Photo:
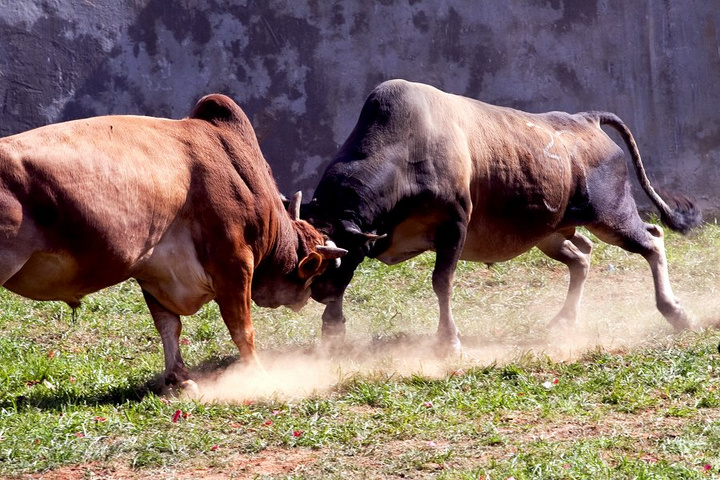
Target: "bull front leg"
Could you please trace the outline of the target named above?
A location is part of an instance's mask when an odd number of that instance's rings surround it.
[[[353,277],[356,267],[365,259],[362,249],[352,252],[342,259],[340,267],[329,269],[312,283],[312,297],[319,302],[326,305],[322,316],[322,345],[324,350],[330,354],[342,353],[346,331],[346,318],[343,311],[343,300],[346,289]]]
[[[466,239],[467,226],[464,220],[442,224],[437,228],[435,238],[436,260],[432,276],[433,289],[438,299],[440,316],[437,333],[437,354],[443,356],[453,356],[462,354],[462,348],[451,310],[451,299],[454,273]]]
[[[144,289],[142,291],[143,295],[163,344],[165,367],[164,377],[166,385],[175,385],[183,389],[193,390],[197,390],[197,385],[190,378],[189,373],[184,364],[179,347],[179,339],[181,334],[182,328],[180,317],[167,309],[153,296]]]
[[[328,300],[322,315],[322,336],[324,342],[331,343],[343,343],[346,332],[346,318],[343,312],[343,301],[344,295]]]
[[[251,318],[251,291],[252,273],[243,280],[237,283],[240,291],[219,292],[215,299],[220,309],[220,314],[241,357],[241,362],[246,366],[259,372],[265,373],[256,351],[254,339],[254,328]]]

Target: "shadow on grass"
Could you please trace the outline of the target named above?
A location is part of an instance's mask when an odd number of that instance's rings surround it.
[[[21,411],[34,408],[44,410],[59,411],[69,405],[85,405],[89,406],[110,405],[119,405],[129,402],[140,402],[150,393],[157,393],[161,391],[162,379],[159,375],[140,383],[112,387],[104,391],[88,392],[69,390],[61,390],[46,388],[34,388],[26,395],[22,395],[12,398],[5,398],[0,401],[0,408]]]

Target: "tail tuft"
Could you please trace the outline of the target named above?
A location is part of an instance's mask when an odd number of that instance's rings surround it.
[[[693,201],[684,195],[665,192],[662,195],[671,208],[670,212],[661,211],[660,217],[662,222],[671,229],[682,234],[686,234],[693,229],[701,225],[702,221],[702,214]]]

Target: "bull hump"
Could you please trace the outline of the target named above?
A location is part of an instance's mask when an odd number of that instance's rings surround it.
[[[211,122],[221,121],[225,122],[242,121],[246,119],[245,115],[241,108],[230,98],[221,94],[210,94],[200,99],[191,113],[190,118],[205,120]]]

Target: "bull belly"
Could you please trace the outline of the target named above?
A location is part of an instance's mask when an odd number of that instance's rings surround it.
[[[479,234],[469,230],[466,241],[460,258],[463,260],[487,263],[495,263],[510,260],[530,250],[543,238],[551,233],[549,232],[544,232],[540,234],[532,235],[520,235],[501,231],[489,232],[487,230]]]
[[[15,293],[34,300],[49,301],[63,301],[73,307],[78,306],[82,298],[86,295],[97,291],[126,279],[115,276],[111,279],[106,279],[101,270],[105,266],[98,266],[98,271],[93,274],[84,275],[76,259],[69,255],[60,253],[34,253],[18,271],[2,285],[6,288]]]
[[[481,225],[469,225],[466,240],[461,253],[460,259],[470,261],[488,263],[495,263],[509,260],[518,256],[533,248],[538,242],[551,233],[552,229],[529,229],[525,231],[518,228],[509,228],[505,225],[485,223]],[[402,223],[393,230],[390,245],[375,258],[386,264],[392,265],[405,261],[427,251],[435,251],[435,245],[434,235],[437,225],[423,217],[422,222],[412,219]]]
[[[189,232],[182,228],[168,235],[148,253],[147,257],[140,262],[133,273],[143,289],[152,295],[159,303],[172,312],[179,315],[192,315],[215,297],[212,281],[197,257],[194,246],[189,238]]]

